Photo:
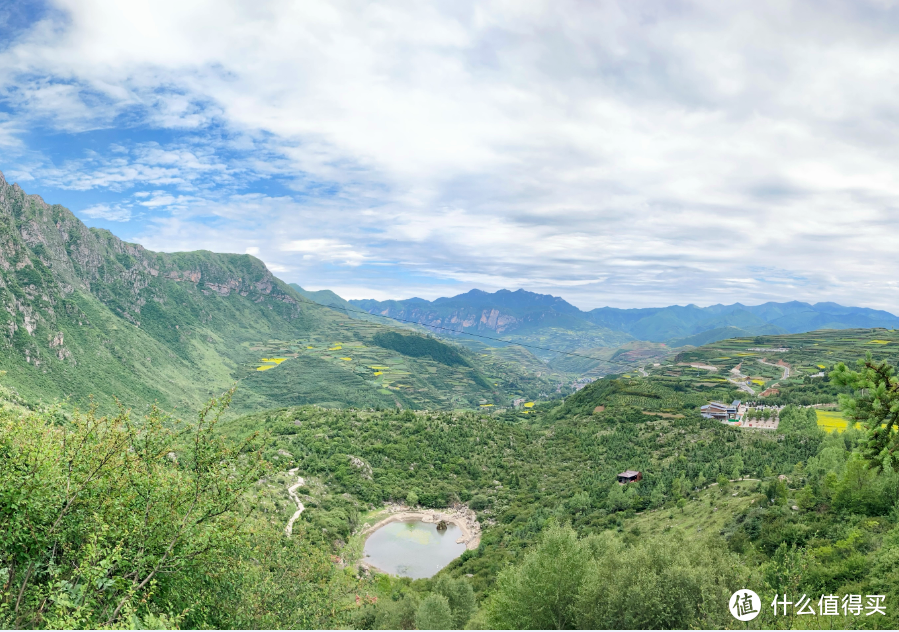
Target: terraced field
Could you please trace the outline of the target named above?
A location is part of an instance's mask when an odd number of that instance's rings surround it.
[[[272,339],[246,344],[247,350],[262,358],[248,362],[243,366],[241,380],[262,396],[278,393],[280,402],[292,398],[295,405],[311,403],[332,407],[355,406],[447,409],[498,409],[510,406],[515,399],[547,400],[572,392],[570,375],[552,371],[542,362],[519,347],[481,347],[477,352],[461,350],[465,359],[462,363],[447,364],[428,357],[410,357],[372,343],[376,335],[385,329],[375,323],[355,321],[351,330],[342,332],[338,330],[311,335],[303,339],[284,340]],[[324,399],[310,387],[325,384],[334,394]],[[341,333],[352,333],[350,338],[339,337]]]
[[[742,399],[755,399],[747,393],[750,388],[759,401],[782,404],[791,403],[802,405],[835,403],[840,389],[830,384],[828,374],[835,364],[842,361],[852,365],[870,351],[876,360],[886,360],[895,364],[899,358],[899,331],[880,329],[855,329],[851,330],[824,330],[801,334],[728,339],[681,353],[651,370],[654,375],[676,378],[692,388],[719,383],[727,376],[742,383],[747,392],[741,393]]]

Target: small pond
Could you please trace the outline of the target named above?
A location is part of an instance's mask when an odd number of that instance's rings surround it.
[[[463,534],[457,525],[450,523],[445,531],[437,531],[437,524],[413,521],[388,523],[371,534],[366,541],[364,549],[364,558],[367,563],[386,573],[417,579],[431,577],[466,550],[466,545],[456,542]]]

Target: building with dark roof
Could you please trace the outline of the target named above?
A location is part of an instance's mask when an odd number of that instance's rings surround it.
[[[742,416],[740,409],[741,400],[734,400],[732,404],[728,405],[718,402],[711,402],[707,405],[701,407],[700,411],[703,417],[715,419],[722,421],[738,421]]]
[[[642,480],[642,473],[638,471],[627,470],[621,473],[617,476],[618,483],[622,484],[636,482]]]

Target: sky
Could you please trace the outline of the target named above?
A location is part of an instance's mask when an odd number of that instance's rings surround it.
[[[899,3],[885,0],[790,2],[510,0],[393,1],[291,0],[18,0],[0,2],[0,169],[8,181],[70,209],[85,222],[157,251],[205,250],[255,254],[279,277],[311,289],[330,288],[346,298],[434,298],[479,289],[523,289],[562,296],[580,308],[779,301],[832,301],[899,312],[899,280],[893,270],[899,238]]]

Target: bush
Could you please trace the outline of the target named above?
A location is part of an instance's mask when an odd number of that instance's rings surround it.
[[[481,511],[487,508],[489,502],[485,495],[478,494],[473,497],[469,503],[470,509],[477,511]]]
[[[415,624],[418,629],[423,630],[444,630],[453,629],[453,619],[448,599],[442,595],[436,594],[431,594],[422,601],[415,615]]]

